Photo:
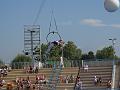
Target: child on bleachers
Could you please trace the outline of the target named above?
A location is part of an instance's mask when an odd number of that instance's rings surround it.
[[[77,77],[77,81],[75,86],[75,90],[82,90],[82,82],[79,77],[78,79]]]
[[[94,77],[94,81],[95,87],[98,83],[98,79],[95,75]]]

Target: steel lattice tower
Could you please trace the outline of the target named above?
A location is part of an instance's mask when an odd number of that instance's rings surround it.
[[[31,56],[32,60],[32,64],[34,65],[35,58],[36,54],[34,54],[35,52],[35,48],[40,48],[40,51],[38,55],[41,57],[41,52],[40,54],[41,50],[40,39],[40,25],[24,25],[24,51],[25,55],[27,55]]]

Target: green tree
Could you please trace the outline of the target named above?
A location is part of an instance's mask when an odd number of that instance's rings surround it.
[[[41,47],[41,53],[42,61],[44,59],[44,55],[47,49],[48,45],[47,44],[43,44],[42,42]],[[40,50],[39,49],[39,51],[40,51]]]
[[[63,50],[64,59],[81,59],[81,55],[82,51],[78,48],[77,47],[74,43],[75,42],[69,41],[68,40],[67,44],[64,45]],[[56,60],[60,59],[60,57],[62,54],[62,47],[60,46],[53,46],[49,53],[47,55],[47,59],[52,60]],[[47,44],[43,44],[42,42],[41,47],[41,55],[43,62],[46,58],[45,57],[47,49],[48,49],[48,45]],[[40,51],[39,47],[38,47],[35,52],[39,53]]]
[[[94,52],[92,51],[87,52],[89,53],[82,54],[82,55],[81,59],[84,60],[94,60],[95,58]]]
[[[48,45],[43,43],[41,45],[41,59],[43,63],[45,60],[45,59],[54,60],[58,60],[56,59],[60,58],[62,51],[60,46],[53,46],[50,51],[49,53],[48,51],[48,55],[46,52],[48,48]],[[38,47],[37,49],[36,47],[35,54],[39,54],[40,56],[40,48]],[[47,56],[47,58],[44,57]]]
[[[50,59],[52,60],[56,60],[60,59],[60,57],[62,54],[62,50],[60,46],[54,46],[50,52]]]
[[[32,60],[30,57],[23,54],[18,54],[13,60],[12,62],[31,62]]]
[[[99,59],[113,59],[114,58],[114,54],[115,52],[112,46],[108,46],[110,47],[105,47],[101,50],[97,50],[96,54],[96,58]]]
[[[86,60],[89,59],[88,54],[86,53],[84,54],[82,54],[81,58],[82,60]]]
[[[69,60],[76,59],[80,59],[81,57],[81,52],[83,52],[79,49],[77,47],[74,43],[75,42],[69,41],[68,41],[66,45],[65,43],[64,50],[64,57],[68,59]]]
[[[89,51],[88,54],[88,58],[91,59],[95,59],[95,56],[93,51]]]
[[[14,68],[23,68],[24,66],[24,62],[31,63],[32,62],[32,58],[31,60],[30,56],[27,56],[23,54],[18,54],[13,60],[11,63],[13,69]]]
[[[83,52],[79,49],[76,49],[75,59],[81,59],[82,53]]]

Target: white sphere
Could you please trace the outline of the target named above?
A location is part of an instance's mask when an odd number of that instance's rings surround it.
[[[104,1],[104,5],[105,9],[109,12],[113,12],[115,11],[119,8],[120,2],[119,4],[119,0],[106,0]]]

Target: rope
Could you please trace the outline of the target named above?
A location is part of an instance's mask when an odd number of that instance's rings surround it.
[[[52,20],[54,21],[55,26],[55,30],[58,32],[56,20],[52,9],[52,13],[50,22],[49,29],[49,34],[51,32]]]
[[[33,25],[35,25],[39,17],[40,13],[41,13],[46,1],[47,0],[42,0],[42,3],[40,5],[39,10],[33,23]]]

